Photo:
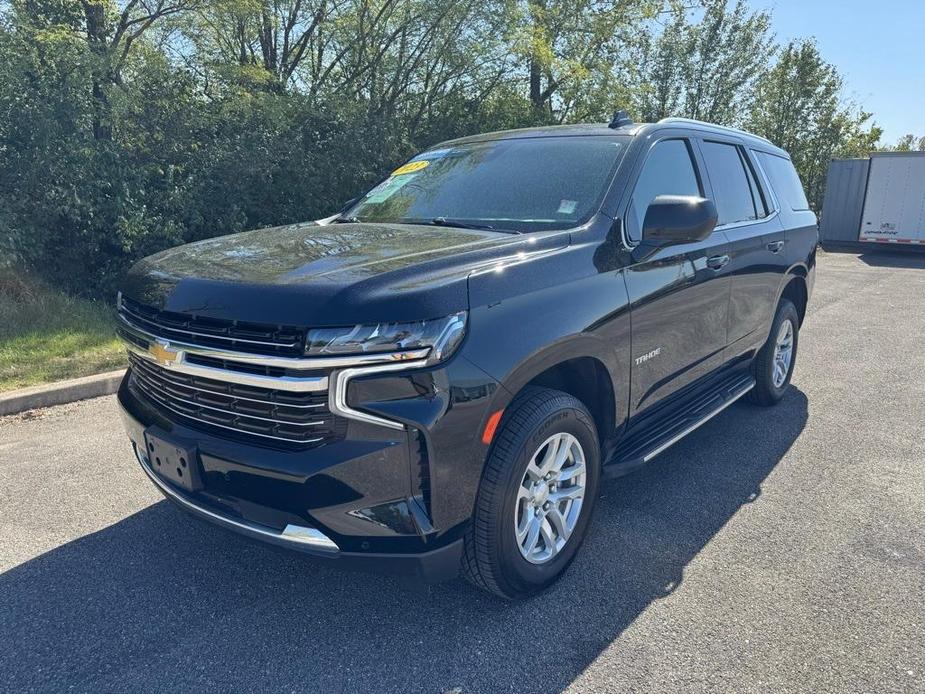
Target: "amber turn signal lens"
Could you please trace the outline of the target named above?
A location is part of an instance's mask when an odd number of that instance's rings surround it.
[[[503,409],[495,412],[489,417],[482,435],[482,442],[487,445],[490,444],[495,434],[504,411]]]

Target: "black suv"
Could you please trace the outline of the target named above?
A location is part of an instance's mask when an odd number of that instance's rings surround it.
[[[762,137],[680,118],[638,126],[619,114],[610,125],[576,125],[492,133],[447,142],[419,155],[331,219],[227,236],[174,248],[141,261],[131,272],[119,298],[120,331],[128,346],[131,366],[118,395],[140,467],[167,497],[194,514],[240,533],[338,562],[436,580],[462,574],[481,587],[505,597],[528,596],[555,581],[572,561],[585,535],[604,472],[620,474],[646,462],[744,395],[761,406],[777,403],[788,387],[814,274],[817,225],[789,156]]]

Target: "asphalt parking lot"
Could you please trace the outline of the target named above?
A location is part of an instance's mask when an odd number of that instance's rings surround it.
[[[925,256],[823,254],[792,387],[782,404],[770,411],[738,403],[632,476],[606,482],[588,542],[563,582],[533,601],[503,604],[460,581],[421,589],[391,578],[341,572],[303,557],[255,544],[193,520],[163,500],[133,461],[112,396],[0,421],[0,691],[80,691],[555,692],[907,692],[925,689]]]

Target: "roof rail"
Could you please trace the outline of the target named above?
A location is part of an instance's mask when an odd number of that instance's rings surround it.
[[[772,145],[775,144],[765,137],[739,129],[687,118],[675,117],[670,117],[659,120],[658,124],[673,123],[703,126],[710,128],[755,138]]]

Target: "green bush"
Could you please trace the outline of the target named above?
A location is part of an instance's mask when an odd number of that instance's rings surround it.
[[[829,157],[862,153],[877,141],[879,129],[865,125],[870,115],[841,104],[842,81],[810,42],[784,50],[773,68],[768,63],[774,46],[768,13],[751,11],[743,1],[709,0],[705,14],[690,15],[680,4],[651,1],[548,0],[541,11],[519,0],[352,0],[346,3],[218,0],[141,3],[118,0],[13,0],[0,4],[0,266],[39,278],[75,296],[111,298],[120,276],[137,259],[176,244],[250,229],[328,216],[409,155],[439,141],[473,133],[547,123],[601,120],[617,105],[654,117],[684,114],[737,125],[751,120],[753,128],[790,147],[817,206]],[[672,29],[658,31],[657,9],[671,5]],[[793,97],[756,99],[755,86],[778,93]],[[812,137],[793,125],[811,123]]]
[[[0,78],[0,133],[4,164],[0,177],[0,248],[6,264],[26,268],[72,293],[91,296],[110,295],[118,277],[134,260],[174,244],[253,228],[327,216],[415,148],[397,129],[368,118],[362,111],[345,109],[328,112],[313,109],[297,94],[230,92],[218,100],[205,101],[195,95],[195,84],[184,73],[155,60],[142,65],[130,88],[117,91],[113,99],[113,137],[105,141],[95,140],[90,129],[89,73],[63,70],[62,64],[80,65],[81,54],[55,43],[58,53],[25,52],[4,62],[8,71]]]

